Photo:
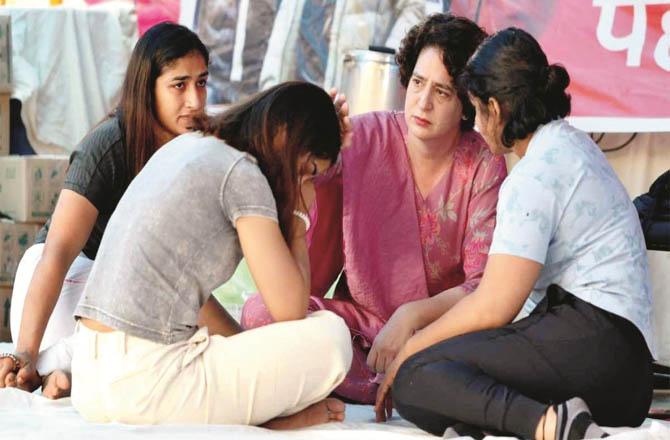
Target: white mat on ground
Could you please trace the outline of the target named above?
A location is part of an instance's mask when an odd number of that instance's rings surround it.
[[[64,438],[71,440],[113,440],[136,439],[147,440],[160,439],[216,440],[231,438],[242,440],[273,439],[300,440],[304,439],[335,440],[361,439],[374,440],[401,440],[434,438],[395,415],[386,424],[374,423],[374,412],[372,406],[346,405],[346,422],[321,425],[300,430],[279,432],[256,427],[212,425],[176,425],[138,426],[119,424],[94,424],[86,422],[73,407],[69,398],[52,401],[36,393],[32,394],[15,389],[0,389],[0,438],[26,440]],[[670,423],[649,420],[639,429],[622,428],[607,430],[615,434],[611,438],[615,440],[670,440]],[[12,349],[11,344],[0,343],[0,353]]]

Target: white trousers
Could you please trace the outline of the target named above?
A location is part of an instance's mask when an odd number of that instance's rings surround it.
[[[117,331],[106,333],[94,331],[80,324],[74,339],[74,355],[72,363],[72,403],[84,418],[92,422],[117,422],[135,424],[181,423],[258,425],[277,417],[291,415],[327,397],[343,380],[351,364],[352,354],[349,331],[342,319],[330,311],[318,311],[301,320],[276,323],[228,337],[208,334],[207,328],[202,328],[189,340],[169,345],[163,345]]]
[[[75,326],[74,311],[82,294],[92,266],[94,262],[81,253],[72,263],[67,273],[57,302],[47,325],[40,347],[40,353],[37,365],[38,372],[43,375],[58,369],[69,371],[71,359],[71,344],[68,338],[74,334]],[[17,342],[27,292],[37,265],[41,258],[45,244],[35,244],[25,252],[17,268],[12,295],[10,317],[10,326],[13,342]]]

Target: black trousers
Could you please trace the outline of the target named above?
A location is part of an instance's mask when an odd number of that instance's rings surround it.
[[[641,332],[629,321],[598,308],[578,298],[556,285],[551,285],[545,298],[527,318],[498,329],[477,332],[448,339],[410,357],[400,368],[393,385],[392,394],[395,406],[401,416],[432,434],[442,435],[446,428],[458,422],[465,423],[501,433],[533,438],[538,422],[550,404],[580,397],[586,401],[597,423],[606,426],[638,426],[644,421],[651,402],[653,387],[651,356]]]

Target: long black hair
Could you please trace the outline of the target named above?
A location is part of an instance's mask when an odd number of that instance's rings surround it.
[[[168,21],[153,26],[139,39],[132,53],[124,80],[118,111],[125,136],[126,154],[130,179],[136,175],[160,146],[155,134],[155,127],[159,125],[155,103],[155,81],[165,68],[170,66],[177,60],[194,52],[201,55],[206,65],[209,61],[209,54],[207,49],[195,33],[183,26]]]

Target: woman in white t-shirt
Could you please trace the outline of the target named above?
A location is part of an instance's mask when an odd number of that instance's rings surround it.
[[[501,186],[497,208],[497,222],[486,268],[480,286],[431,325],[414,334],[393,363],[377,396],[377,417],[384,420],[391,396],[399,414],[435,435],[479,435],[486,431],[539,439],[595,438],[607,435],[599,426],[638,426],[645,418],[651,401],[653,344],[650,290],[645,245],[636,212],[626,192],[597,145],[586,134],[572,127],[563,118],[570,112],[569,77],[564,67],[549,63],[537,41],[524,30],[509,28],[486,39],[468,63],[461,80],[476,109],[476,125],[495,154],[516,153],[521,159]],[[534,307],[529,317],[512,322],[525,304]]]

